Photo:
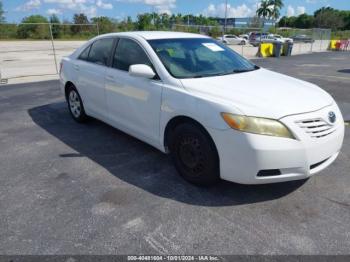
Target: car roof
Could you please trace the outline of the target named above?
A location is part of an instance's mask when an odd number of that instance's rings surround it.
[[[138,36],[143,38],[147,40],[162,39],[186,38],[209,38],[208,36],[197,34],[189,33],[177,32],[157,31],[135,31],[133,32],[129,32],[113,33],[102,35],[101,36],[101,37],[110,36],[130,36],[130,37],[134,36]]]

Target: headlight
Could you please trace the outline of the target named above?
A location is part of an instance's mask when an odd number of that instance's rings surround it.
[[[237,115],[228,113],[221,113],[221,115],[227,124],[232,128],[240,131],[257,134],[272,136],[283,137],[287,138],[296,139],[289,129],[282,123],[280,121],[271,119],[255,117],[250,117],[241,115]]]

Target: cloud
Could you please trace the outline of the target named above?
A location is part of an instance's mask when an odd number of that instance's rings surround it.
[[[94,17],[97,15],[97,11],[99,8],[104,9],[113,9],[113,5],[110,3],[103,0],[43,0],[45,3],[58,5],[60,11],[61,10],[72,10],[79,13],[83,13],[89,17]]]
[[[29,11],[34,9],[38,9],[41,5],[41,0],[30,0],[26,2],[22,5],[19,6],[14,10],[19,11]]]
[[[298,6],[296,9],[296,15],[298,16],[302,14],[306,13],[306,8],[303,6]]]
[[[153,6],[158,13],[166,13],[170,14],[173,8],[174,9],[176,6],[176,0],[117,0],[118,2],[135,3],[141,3],[146,5]]]
[[[106,3],[101,0],[97,0],[96,2],[96,6],[103,9],[113,9],[113,5],[110,3]]]
[[[305,2],[308,4],[318,4],[325,5],[331,0],[306,0]]]
[[[295,9],[290,5],[288,5],[287,10],[287,17],[290,17],[295,15]]]
[[[75,9],[81,9],[85,7],[85,3],[87,3],[87,0],[44,0],[45,3],[56,4],[58,4],[61,8],[74,10]]]
[[[289,5],[287,8],[287,17],[296,16],[298,16],[302,14],[306,13],[306,8],[303,6],[297,6],[295,9],[293,6]]]
[[[254,15],[255,14],[255,10],[254,8],[250,8],[245,4],[240,5],[235,7],[228,4],[227,7],[227,17],[231,18],[244,17],[249,17]],[[225,15],[225,5],[226,4],[222,3],[217,5],[211,4],[201,13],[206,16],[217,17],[224,17]]]
[[[49,15],[57,15],[62,13],[63,12],[59,9],[51,8],[53,9],[48,9],[46,13]]]

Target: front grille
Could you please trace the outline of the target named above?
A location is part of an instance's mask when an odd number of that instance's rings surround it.
[[[336,127],[328,123],[322,119],[320,118],[316,118],[318,119],[310,119],[306,120],[296,121],[296,124],[301,128],[308,134],[313,138],[320,138],[325,137],[335,132],[336,131]]]

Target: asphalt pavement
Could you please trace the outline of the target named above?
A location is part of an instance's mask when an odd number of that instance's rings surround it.
[[[324,171],[308,180],[271,185],[247,186],[224,182],[209,188],[195,187],[182,180],[177,174],[168,156],[145,144],[97,120],[93,120],[83,125],[75,123],[71,118],[56,81],[0,86],[0,254],[242,254],[350,254],[350,128],[346,128],[346,135],[342,151],[333,165]],[[314,54],[277,59],[256,60],[256,64],[318,84],[332,94],[350,121],[350,52]]]

